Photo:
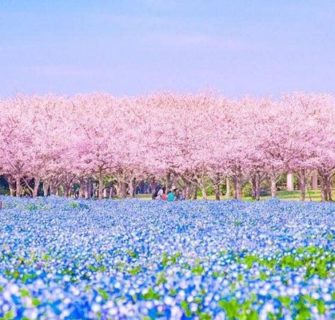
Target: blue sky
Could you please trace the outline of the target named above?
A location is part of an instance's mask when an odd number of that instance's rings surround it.
[[[145,94],[159,91],[194,92],[212,90],[220,94],[235,97],[246,95],[277,96],[291,91],[335,92],[335,2],[331,0],[128,0],[96,0],[0,0],[0,96],[10,96],[17,93],[38,94],[46,93],[73,94],[81,92],[108,92],[119,96]]]

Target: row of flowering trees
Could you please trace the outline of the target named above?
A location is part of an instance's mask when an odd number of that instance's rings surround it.
[[[61,193],[67,196],[73,193],[74,185],[78,186],[79,197],[91,197],[94,184],[99,198],[103,198],[108,187],[114,186],[120,197],[133,196],[138,181],[154,178],[164,182],[168,187],[174,184],[184,191],[187,198],[197,190],[201,190],[205,198],[208,185],[214,186],[218,199],[221,184],[226,184],[227,179],[232,182],[235,198],[241,198],[243,184],[247,182],[251,184],[254,197],[259,200],[262,180],[270,180],[272,197],[276,195],[276,183],[281,175],[290,172],[298,178],[301,191],[301,199],[305,198],[306,186],[311,174],[317,172],[323,199],[331,200],[332,177],[335,171],[335,104],[333,96],[316,94],[294,94],[285,96],[279,100],[247,98],[237,101],[217,97],[209,94],[189,95],[162,94],[143,97],[119,98],[103,94],[92,94],[69,97],[53,96],[18,96],[0,101],[0,174],[7,180],[11,195],[21,196],[24,190],[34,196],[43,190],[44,195]]]

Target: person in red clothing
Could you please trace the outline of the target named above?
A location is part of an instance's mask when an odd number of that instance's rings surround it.
[[[161,196],[161,200],[165,200],[163,201],[167,200],[166,189],[164,186],[163,191],[163,192]]]

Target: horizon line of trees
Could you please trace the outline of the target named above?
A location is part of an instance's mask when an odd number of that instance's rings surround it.
[[[323,201],[332,201],[332,181],[335,171],[335,99],[332,95],[320,94],[294,93],[275,100],[267,98],[248,98],[233,100],[209,94],[183,95],[166,93],[142,97],[118,98],[105,94],[91,94],[66,97],[49,95],[45,96],[18,96],[0,100],[0,175],[6,180],[11,195],[19,196],[28,193],[33,197],[42,194],[72,196],[75,192],[78,197],[88,198],[94,196],[98,198],[117,196],[122,198],[135,196],[137,185],[142,181],[158,181],[168,188],[174,185],[183,192],[186,198],[191,199],[199,189],[204,199],[212,188],[218,200],[222,194],[222,187],[233,190],[233,197],[240,200],[244,185],[250,185],[253,198],[259,200],[263,184],[268,181],[272,197],[276,196],[278,180],[288,173],[293,173],[297,179],[303,201],[306,197],[306,192],[312,176],[318,180]]]

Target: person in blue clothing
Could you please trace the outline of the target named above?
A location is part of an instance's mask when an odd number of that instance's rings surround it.
[[[175,195],[174,190],[170,190],[168,193],[167,197],[167,201],[175,201]]]

